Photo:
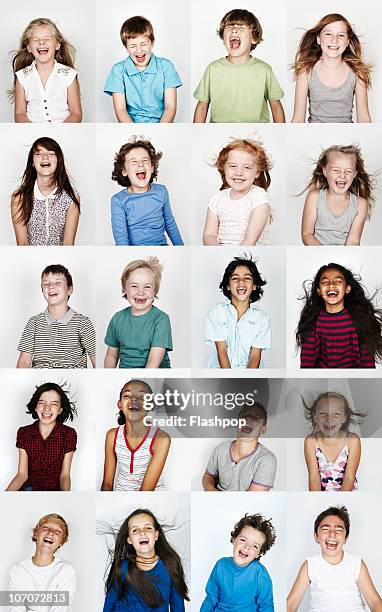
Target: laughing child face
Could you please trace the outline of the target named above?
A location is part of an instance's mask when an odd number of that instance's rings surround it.
[[[330,563],[335,564],[341,561],[343,556],[343,547],[347,540],[345,523],[341,517],[334,515],[329,515],[322,519],[317,528],[315,535],[316,542],[320,545],[323,558]]]
[[[256,288],[252,274],[249,268],[244,265],[238,265],[235,269],[230,277],[229,282],[227,286],[227,290],[230,291],[230,298],[232,303],[235,307],[241,303],[248,303],[249,306],[251,294]]]
[[[118,402],[118,409],[123,412],[126,421],[138,421],[143,419],[148,412],[145,408],[144,404],[145,398],[151,391],[150,387],[142,381],[133,381],[125,384],[122,390],[120,399]]]
[[[51,425],[56,422],[58,416],[62,411],[61,403],[61,399],[58,393],[54,390],[50,390],[42,393],[37,403],[36,409],[36,413],[38,417],[40,423],[44,425]]]
[[[340,312],[344,307],[345,296],[350,292],[351,288],[346,282],[344,277],[341,271],[335,268],[329,268],[321,275],[317,291],[319,295],[323,300],[325,304],[325,308],[327,312]]]
[[[63,525],[58,521],[52,518],[44,521],[37,526],[36,527],[33,532],[33,536],[36,542],[36,551],[43,553],[54,554],[59,547],[63,544],[64,538],[64,532]]]
[[[245,419],[245,425],[239,428],[238,431],[237,437],[244,438],[259,438],[261,434],[265,433],[266,429],[266,422],[264,418],[264,411],[260,408],[256,406],[244,406],[240,411],[238,417],[240,419]]]
[[[223,41],[228,53],[228,60],[233,63],[239,63],[247,61],[249,59],[252,46],[255,42],[253,38],[252,31],[248,25],[242,24],[233,24],[225,26],[223,33]]]
[[[155,554],[155,544],[158,538],[159,534],[155,528],[153,520],[151,516],[145,513],[141,513],[133,516],[128,523],[128,533],[129,531],[128,543],[133,546],[137,554],[137,556],[149,558]]]
[[[143,267],[132,271],[129,275],[125,282],[124,292],[127,299],[131,306],[133,315],[136,316],[143,315],[147,313],[151,310],[155,295],[155,280],[153,272],[149,268]]]
[[[328,398],[322,398],[318,403],[314,415],[314,423],[318,431],[321,432],[324,437],[334,438],[338,437],[339,433],[346,421],[346,413],[343,399],[338,397],[330,397]]]
[[[143,193],[148,191],[151,177],[154,169],[148,151],[142,147],[135,147],[126,154],[124,163],[124,167],[121,174],[128,177],[131,184],[128,189],[129,192],[134,193]]]
[[[260,556],[262,547],[266,541],[266,537],[263,533],[251,526],[245,525],[233,542],[233,559],[236,565],[241,566],[246,566],[256,559]]]

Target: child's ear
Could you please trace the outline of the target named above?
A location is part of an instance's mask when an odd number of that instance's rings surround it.
[[[69,287],[68,290],[68,294],[71,295],[72,295],[73,291],[73,287]]]
[[[346,294],[349,294],[351,290],[351,286],[349,285],[347,285],[345,291]]]
[[[61,43],[57,41],[55,50],[58,51],[60,49],[61,45]]]
[[[129,536],[127,539],[128,544],[132,545],[132,542]]]

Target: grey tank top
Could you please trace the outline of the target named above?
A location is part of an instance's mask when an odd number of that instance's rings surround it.
[[[350,198],[348,206],[344,213],[338,216],[333,215],[328,206],[326,201],[327,193],[327,189],[321,189],[316,204],[317,216],[314,234],[315,238],[323,245],[344,245],[346,241],[350,228],[358,210],[357,196],[349,191]]]
[[[341,86],[333,88],[325,85],[321,82],[317,74],[316,65],[314,65],[310,75],[308,99],[309,97],[309,117],[308,121],[314,123],[352,123],[353,105],[354,95],[356,83],[356,77],[354,72],[350,70],[347,78]]]

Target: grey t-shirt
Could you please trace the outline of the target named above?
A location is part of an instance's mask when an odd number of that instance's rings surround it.
[[[270,487],[273,487],[277,464],[276,456],[259,442],[254,451],[250,454],[242,459],[237,463],[233,460],[231,452],[234,441],[224,441],[213,449],[206,470],[209,474],[215,477],[217,481],[216,485],[219,490],[226,491],[244,491],[248,489],[252,483]]]

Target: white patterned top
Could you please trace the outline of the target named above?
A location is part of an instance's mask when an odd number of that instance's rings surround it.
[[[51,245],[57,245],[61,246],[63,243],[67,210],[72,203],[71,199],[65,191],[58,195],[56,188],[45,197],[40,191],[36,180],[34,188],[34,193],[33,208],[31,216],[27,224],[27,229],[28,241],[30,245],[44,246]]]
[[[116,431],[114,441],[114,448],[117,458],[117,466],[113,489],[115,491],[139,490],[152,457],[152,449],[155,438],[160,428],[148,427],[145,435],[138,447],[133,450],[130,446],[127,438],[125,426],[121,424]],[[155,490],[165,489],[162,477],[160,477],[156,486]]]

